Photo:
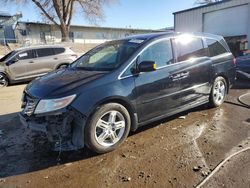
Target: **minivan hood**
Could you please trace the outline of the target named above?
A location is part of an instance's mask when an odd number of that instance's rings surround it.
[[[102,76],[108,72],[92,71],[88,71],[80,69],[72,68],[67,68],[65,69],[60,69],[56,71],[49,73],[42,77],[38,78],[33,81],[27,86],[26,91],[28,93],[32,96],[38,98],[48,98],[65,93],[69,92],[71,90],[96,79]]]

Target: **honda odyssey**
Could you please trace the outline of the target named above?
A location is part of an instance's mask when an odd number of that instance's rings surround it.
[[[213,107],[221,106],[229,90],[235,79],[235,60],[223,37],[209,34],[164,33],[166,32],[133,36],[123,39],[105,43],[89,51],[66,68],[57,70],[31,82],[24,90],[22,101],[22,111],[20,115],[21,122],[30,129],[39,131],[46,132],[49,140],[55,144],[54,150],[75,150],[85,146],[98,153],[105,153],[113,150],[123,143],[130,131],[135,131],[139,127],[149,123],[198,106],[208,103]]]

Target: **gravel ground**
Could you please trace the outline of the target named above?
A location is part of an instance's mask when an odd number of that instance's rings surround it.
[[[179,187],[195,187],[224,159],[233,153],[249,146],[250,142],[250,110],[238,102],[237,98],[241,95],[250,92],[250,82],[238,83],[231,91],[225,103],[219,108],[210,109],[206,105],[195,109],[140,128],[136,133],[131,134],[122,146],[113,152],[102,155],[96,155],[85,148],[78,151],[62,153],[58,159],[58,153],[50,151],[50,146],[44,135],[32,132],[26,129],[20,124],[17,113],[20,109],[20,99],[25,85],[17,85],[0,89],[0,187],[98,187]],[[250,152],[244,152],[228,161],[203,187],[249,187],[250,183]],[[185,119],[177,118],[184,115]]]

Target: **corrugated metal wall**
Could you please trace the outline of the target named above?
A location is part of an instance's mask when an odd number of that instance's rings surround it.
[[[202,16],[206,13],[228,8],[242,5],[250,3],[250,0],[232,0],[230,1],[213,5],[209,6],[207,6],[192,10],[178,13],[175,14],[175,29],[176,31],[185,32],[203,32],[204,27],[203,22],[204,17]],[[247,24],[249,25],[249,19],[248,22]]]

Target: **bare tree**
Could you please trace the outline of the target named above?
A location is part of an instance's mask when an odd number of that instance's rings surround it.
[[[115,1],[116,0],[0,0],[0,1],[4,1],[6,3],[23,3],[23,4],[31,2],[38,8],[43,16],[51,22],[53,23],[60,28],[62,37],[62,41],[69,41],[69,32],[73,15],[77,13],[83,13],[83,14],[87,20],[92,21],[96,21],[99,19],[103,19],[104,15],[103,11],[103,7],[105,4],[109,4]]]
[[[222,0],[196,0],[195,4],[198,4],[203,5],[217,2],[224,1]]]

